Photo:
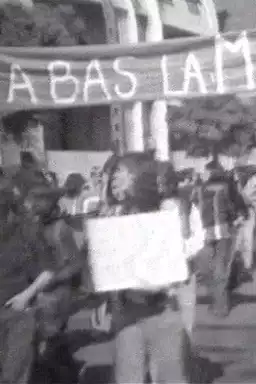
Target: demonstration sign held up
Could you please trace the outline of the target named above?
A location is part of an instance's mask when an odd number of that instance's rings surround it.
[[[1,109],[6,112],[24,109],[57,108],[75,106],[106,104],[139,100],[168,99],[174,97],[188,98],[207,95],[211,96],[242,91],[253,91],[256,87],[255,70],[256,30],[234,34],[234,33],[213,38],[191,38],[168,40],[159,43],[149,44],[145,43],[132,46],[113,45],[59,48],[0,48],[0,75],[1,79],[0,96]]]
[[[164,211],[144,214],[130,215],[118,217],[92,219],[85,222],[87,236],[89,248],[89,261],[91,268],[92,278],[95,292],[102,292],[126,289],[149,290],[160,287],[168,286],[180,282],[184,282],[188,277],[187,255],[184,251],[184,243],[181,230],[179,210],[176,206],[170,211]]]

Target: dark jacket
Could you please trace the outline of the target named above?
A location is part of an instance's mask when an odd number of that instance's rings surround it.
[[[41,329],[41,335],[45,337],[52,336],[60,331],[66,324],[70,315],[72,295],[72,284],[74,280],[81,272],[81,266],[79,263],[79,268],[75,268],[78,264],[78,260],[80,260],[80,252],[76,244],[73,233],[73,229],[67,224],[65,218],[60,217],[47,223],[42,223],[41,227],[44,238],[47,243],[49,251],[52,256],[55,267],[55,273],[56,279],[53,283],[45,292],[38,296],[36,303],[38,319],[38,323]]]
[[[199,206],[203,226],[205,230],[205,237],[206,241],[217,240],[231,237],[232,233],[231,232],[232,224],[239,214],[247,215],[247,208],[241,195],[240,195],[236,186],[232,179],[224,177],[211,178],[209,181],[198,186],[194,190],[192,196],[192,201]]]
[[[50,270],[54,271],[55,267],[53,259],[50,254],[47,244],[39,237],[39,233],[34,224],[29,221],[23,221],[21,225],[20,222],[14,223],[10,226],[6,228],[6,233],[1,236],[0,243],[0,307],[5,304],[5,302],[28,287],[31,282],[45,270]]]

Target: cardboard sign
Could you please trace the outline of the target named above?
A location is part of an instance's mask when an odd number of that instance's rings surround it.
[[[155,289],[162,287],[168,286],[174,283],[185,281],[188,277],[188,271],[185,252],[184,251],[184,243],[181,232],[180,218],[178,208],[171,211],[162,211],[154,213],[132,215],[99,219],[91,219],[85,223],[85,232],[88,236],[89,246],[89,257],[95,291],[99,292],[120,290],[129,288],[142,290]]]

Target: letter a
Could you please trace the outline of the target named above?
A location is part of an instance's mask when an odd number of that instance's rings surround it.
[[[11,67],[10,81],[7,102],[9,103],[13,103],[14,101],[17,90],[25,90],[29,93],[30,101],[33,105],[37,104],[37,99],[34,91],[33,86],[29,78],[22,70],[19,64],[12,64]],[[15,82],[17,81],[17,77],[21,78],[22,82]]]
[[[186,60],[184,72],[184,77],[183,90],[186,95],[189,91],[191,79],[193,79],[197,80],[200,92],[206,95],[207,91],[207,90],[202,73],[201,72],[200,64],[196,57],[193,53],[189,53],[189,54]]]
[[[84,89],[83,93],[84,97],[84,101],[87,102],[89,98],[89,88],[95,86],[97,86],[102,87],[101,88],[107,99],[107,100],[111,100],[111,96],[108,91],[106,86],[105,81],[103,74],[101,70],[100,62],[97,60],[92,60],[89,64],[86,71],[86,76],[84,85]],[[92,73],[94,70],[97,74],[97,77],[93,78]]]

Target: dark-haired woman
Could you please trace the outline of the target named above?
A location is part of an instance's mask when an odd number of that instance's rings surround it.
[[[115,334],[115,362],[114,366],[115,380],[116,384],[131,383],[143,383],[148,372],[149,372],[152,382],[163,383],[169,383],[173,381],[181,383],[187,381],[181,357],[182,337],[185,328],[192,332],[193,315],[189,304],[193,302],[184,288],[183,282],[178,288],[169,287],[157,290],[149,287],[148,291],[125,290],[111,294],[111,308],[113,327]],[[157,212],[161,207],[168,210],[167,205],[163,206],[163,201],[167,198],[178,204],[177,184],[174,170],[169,165],[160,163],[152,159],[152,155],[131,153],[120,158],[112,168],[108,185],[108,208],[103,214],[114,216],[152,212]],[[184,325],[177,301],[177,295],[184,305],[187,298],[187,311],[186,322]]]

